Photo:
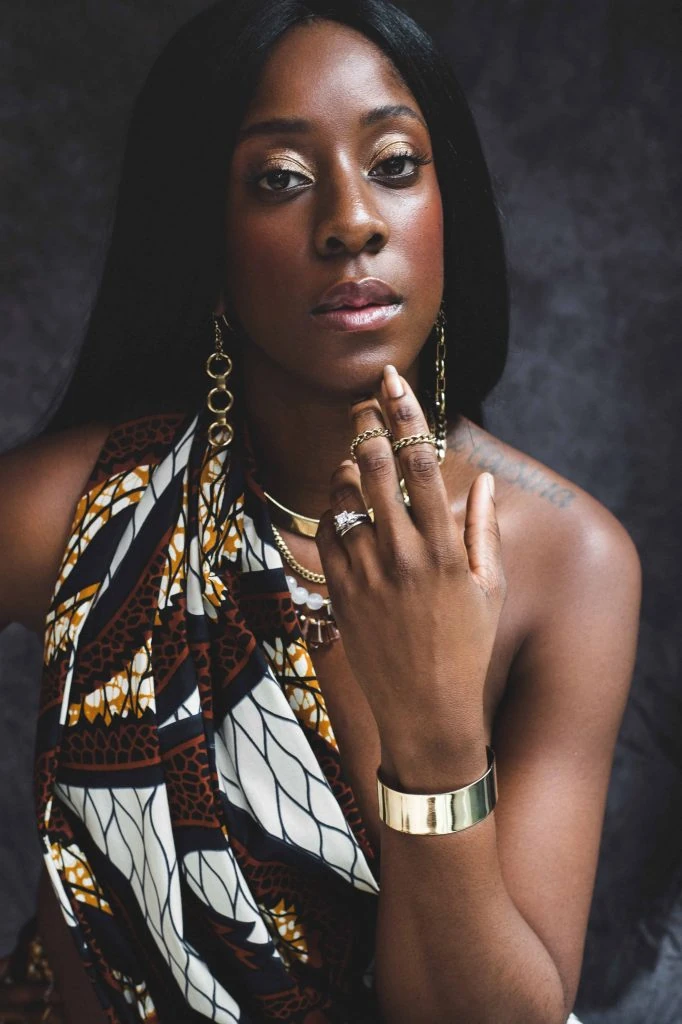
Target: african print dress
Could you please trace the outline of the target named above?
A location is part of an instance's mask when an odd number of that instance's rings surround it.
[[[77,508],[46,622],[43,683],[38,735],[36,782],[39,823],[48,870],[85,965],[111,1022],[330,1022],[374,1020],[371,974],[378,889],[375,859],[351,791],[342,774],[337,745],[292,602],[247,437],[237,435],[228,454],[209,451],[203,414],[152,416],[118,425],[109,434]]]
[[[379,870],[352,792],[343,775],[337,744],[293,605],[247,435],[238,429],[229,452],[212,453],[206,443],[205,412],[147,417],[118,425],[109,434],[79,501],[46,620],[43,681],[37,743],[36,800],[46,865],[83,962],[112,1024],[287,1021],[291,1024],[366,1024],[380,1020],[373,992],[373,963]]]

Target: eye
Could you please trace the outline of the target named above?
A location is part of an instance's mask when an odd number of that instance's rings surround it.
[[[426,152],[405,149],[387,156],[369,172],[371,177],[377,177],[388,182],[401,182],[408,183],[417,177],[419,167],[433,161]],[[264,172],[261,167],[248,175],[247,182],[256,187],[258,191],[272,195],[294,193],[312,180],[308,176],[289,167],[278,165],[272,165]],[[300,183],[291,185],[292,179],[300,179]],[[413,165],[405,174],[406,163]]]
[[[418,167],[431,163],[431,159],[426,152],[403,150],[392,154],[375,166],[379,168],[389,168],[387,172],[375,174],[376,167],[370,172],[371,176],[396,180],[411,180],[418,174]],[[407,161],[415,166],[407,173],[402,173]]]
[[[309,180],[301,173],[285,167],[279,167],[275,166],[262,173],[253,175],[249,180],[261,190],[272,193],[279,193],[293,191],[296,189],[286,187],[291,178],[300,178],[305,181]],[[272,188],[260,183],[265,181],[273,186]]]

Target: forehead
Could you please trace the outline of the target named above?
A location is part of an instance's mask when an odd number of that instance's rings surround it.
[[[248,111],[249,118],[276,109],[293,115],[338,120],[377,103],[407,101],[421,113],[415,99],[390,58],[373,42],[360,32],[346,25],[326,19],[319,19],[290,28],[272,48],[262,72]]]

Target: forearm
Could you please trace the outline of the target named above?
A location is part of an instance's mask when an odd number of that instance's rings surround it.
[[[568,1015],[560,975],[546,947],[515,907],[504,884],[497,849],[494,811],[485,820],[456,834],[441,836],[404,835],[382,824],[381,849],[381,887],[376,948],[376,985],[383,1016],[387,1024],[413,1024],[417,1019],[452,1024],[564,1024]],[[485,740],[482,732],[465,745],[469,753],[460,752],[434,763],[383,753],[382,770],[397,787],[424,792],[449,790],[478,778],[486,769]]]

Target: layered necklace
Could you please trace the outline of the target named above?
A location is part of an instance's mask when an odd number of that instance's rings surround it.
[[[298,616],[302,633],[309,646],[313,649],[329,646],[341,637],[335,620],[330,599],[317,591],[312,591],[299,584],[295,577],[287,574],[286,579]],[[271,512],[271,524],[275,543],[284,561],[304,580],[322,586],[326,585],[326,575],[308,569],[297,560],[284,540],[275,522],[282,528],[305,537],[314,538],[319,524],[319,519],[302,515],[289,509],[264,490]]]
[[[300,585],[294,576],[287,575],[286,579],[298,616],[303,636],[312,649],[327,647],[340,638],[330,599],[322,594]],[[285,563],[307,582],[323,586],[328,582],[324,573],[317,573],[303,566],[295,557],[282,536],[280,528],[308,538],[315,538],[320,520],[291,510],[276,499],[264,489],[264,493],[271,512],[271,524],[275,543]],[[438,414],[435,427],[429,415],[429,427],[436,437],[439,463],[443,461],[447,449],[446,424],[443,406],[438,406]],[[410,501],[403,477],[400,484],[405,504],[409,507]],[[367,510],[373,518],[372,509]]]

